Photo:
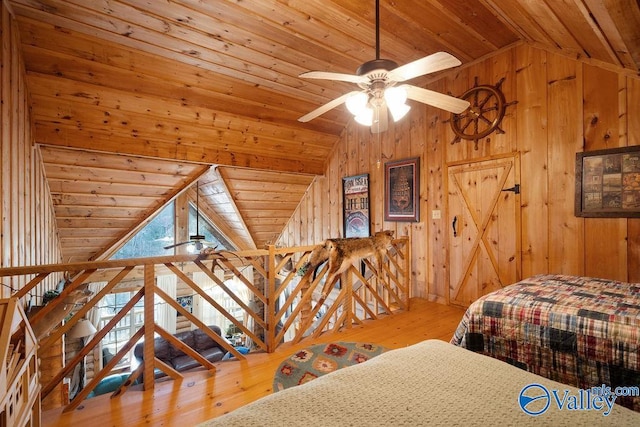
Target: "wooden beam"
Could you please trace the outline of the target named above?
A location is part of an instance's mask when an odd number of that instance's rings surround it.
[[[34,138],[37,143],[93,150],[113,153],[126,154],[144,157],[200,163],[239,166],[248,168],[320,175],[324,174],[324,159],[289,160],[276,155],[270,156],[262,156],[246,153],[240,153],[218,149],[210,149],[205,141],[186,143],[164,143],[157,140],[147,139],[139,139],[134,136],[127,138],[119,137],[108,131],[102,131],[79,129],[75,126],[68,126],[50,122],[36,122],[34,128]]]

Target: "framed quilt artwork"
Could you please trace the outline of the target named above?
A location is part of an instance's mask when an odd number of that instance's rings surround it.
[[[576,154],[576,168],[575,215],[579,217],[640,217],[640,146],[633,146],[610,149],[581,152]]]

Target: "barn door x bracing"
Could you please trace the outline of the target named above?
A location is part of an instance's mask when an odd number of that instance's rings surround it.
[[[467,306],[481,296],[519,280],[520,276],[520,209],[519,164],[517,155],[507,157],[454,165],[449,165],[447,169],[448,184],[449,258],[449,299],[452,304]]]

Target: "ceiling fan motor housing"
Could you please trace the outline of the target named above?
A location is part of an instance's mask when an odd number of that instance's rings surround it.
[[[360,76],[366,75],[371,72],[377,70],[383,70],[390,71],[398,67],[397,63],[391,60],[385,59],[376,59],[364,63],[356,69],[356,74]]]
[[[190,240],[205,240],[205,236],[204,235],[196,234],[194,235],[190,235]]]

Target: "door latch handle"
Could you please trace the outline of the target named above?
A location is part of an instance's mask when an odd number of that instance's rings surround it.
[[[454,216],[452,223],[453,232],[453,236],[456,237],[457,237],[457,227],[456,229],[457,221],[457,216]]]
[[[520,194],[520,184],[515,184],[513,187],[505,189],[500,190],[503,192],[505,192],[510,191],[515,193],[516,194]]]

